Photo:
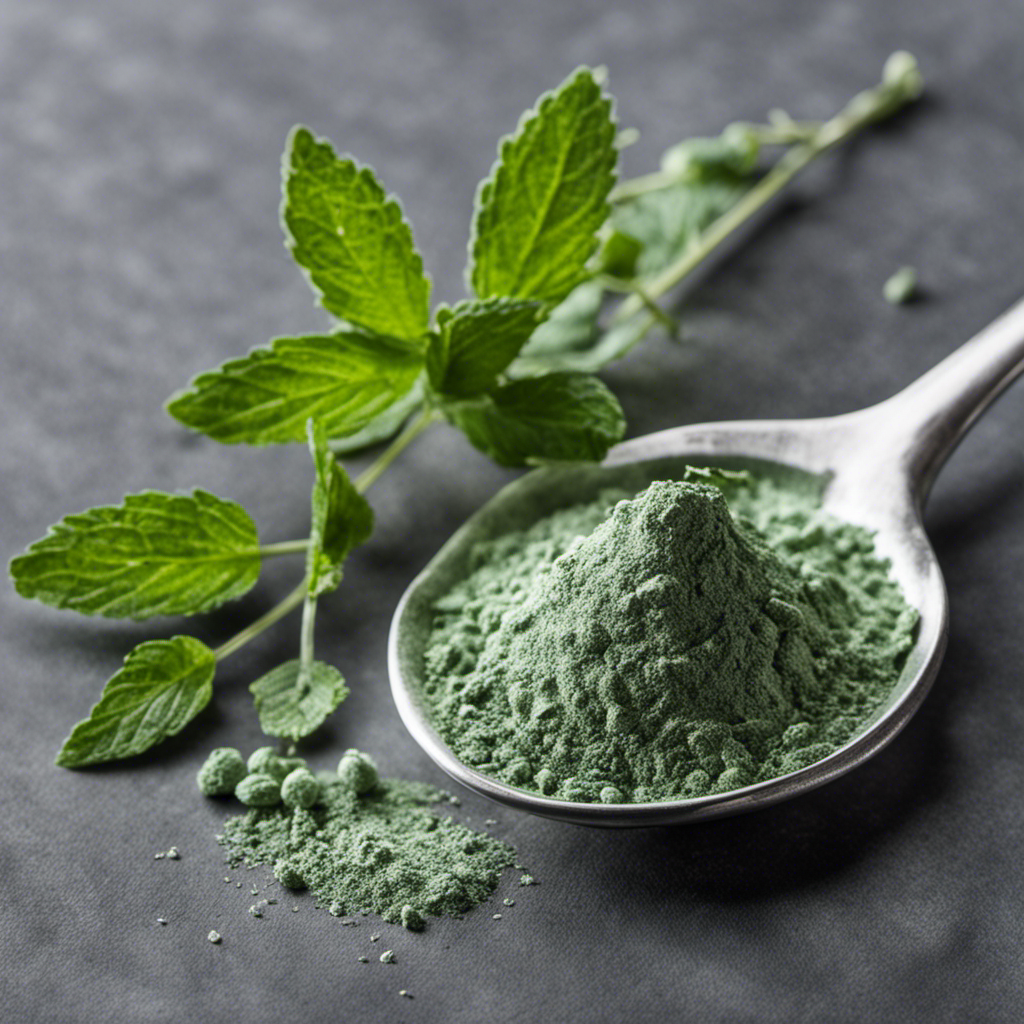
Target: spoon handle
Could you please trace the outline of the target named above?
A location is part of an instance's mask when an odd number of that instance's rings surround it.
[[[989,406],[1024,370],[1024,303],[1022,299],[940,363],[895,396],[856,415],[876,439],[883,439],[890,451],[897,453],[901,470],[919,504],[923,505],[939,470],[962,438]]]

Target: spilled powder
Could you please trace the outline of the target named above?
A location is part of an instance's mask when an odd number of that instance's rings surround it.
[[[911,644],[917,618],[874,550],[871,533],[822,513],[813,496],[743,473],[691,469],[684,480],[655,482],[638,495],[608,489],[590,503],[559,511],[524,530],[476,545],[471,574],[435,603],[433,630],[426,654],[424,696],[433,722],[458,759],[519,788],[572,801],[618,803],[664,800],[726,791],[791,772],[819,760],[849,740],[888,696]]]
[[[306,887],[335,915],[373,912],[390,922],[400,922],[417,931],[426,916],[454,915],[470,910],[495,892],[502,870],[514,863],[514,850],[506,844],[436,813],[430,806],[448,798],[445,793],[427,784],[383,778],[361,795],[351,783],[333,773],[320,772],[320,794],[313,807],[254,807],[226,822],[220,840],[233,867],[243,862],[250,866],[269,864],[280,881],[292,888]]]

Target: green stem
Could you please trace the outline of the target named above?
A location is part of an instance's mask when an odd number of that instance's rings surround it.
[[[308,592],[308,588],[304,599],[300,637],[300,654],[299,659],[302,666],[309,667],[314,659],[314,629],[317,598]]]
[[[436,415],[433,409],[425,408],[421,414],[401,433],[391,443],[371,465],[353,480],[354,488],[363,495],[377,480],[403,450],[434,421]]]
[[[609,275],[599,275],[596,279],[606,290],[611,291],[631,294],[636,296],[651,315],[653,321],[661,324],[674,337],[679,331],[679,323],[653,300],[643,285],[639,283],[636,279],[626,280],[617,279]]]
[[[300,659],[305,665],[313,660],[313,634],[316,600],[308,596],[308,587],[305,579],[294,590],[261,617],[232,637],[214,651],[217,661],[228,657],[282,618],[299,605],[304,604],[300,645]],[[365,493],[404,449],[435,420],[436,414],[432,409],[425,409],[353,483],[359,493]],[[279,555],[306,552],[309,541],[288,541],[261,547],[261,554]]]
[[[772,169],[762,178],[732,207],[709,227],[679,259],[646,283],[645,290],[649,299],[657,299],[686,279],[730,236],[773,198],[802,170],[818,157],[834,148],[872,123],[893,113],[918,95],[921,87],[916,65],[907,54],[894,54],[887,63],[882,82],[877,86],[855,96],[843,110],[821,126],[812,138],[787,150]],[[620,323],[644,309],[644,301],[635,295],[624,300],[613,316],[612,323]]]
[[[303,602],[308,588],[305,579],[279,603],[219,647],[214,650],[214,656],[218,661],[228,657],[286,615]]]
[[[259,554],[265,558],[292,554],[305,553],[308,548],[308,540],[295,540],[263,545],[259,548]]]

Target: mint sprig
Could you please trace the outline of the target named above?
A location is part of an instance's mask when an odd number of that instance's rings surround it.
[[[187,635],[142,643],[129,654],[87,719],[75,726],[57,761],[72,768],[137,754],[184,727],[210,700],[215,666],[301,605],[299,656],[267,672],[250,686],[264,731],[293,743],[317,728],[349,692],[341,673],[313,655],[317,600],[341,583],[345,558],[373,532],[373,515],[364,495],[413,440],[443,418],[502,466],[600,460],[624,434],[625,420],[615,396],[592,374],[636,345],[654,326],[671,322],[655,301],[687,279],[802,168],[868,125],[899,110],[919,94],[922,80],[912,57],[901,53],[889,58],[880,84],[858,95],[829,122],[801,122],[775,110],[766,125],[733,124],[720,137],[685,140],[665,153],[660,170],[616,185],[617,144],[612,102],[594,71],[582,67],[524,114],[515,132],[500,142],[498,159],[477,193],[466,276],[470,298],[430,314],[430,282],[401,207],[370,170],[301,126],[290,134],[283,159],[281,217],[288,247],[322,305],[340,321],[333,332],[277,339],[198,377],[168,401],[168,412],[184,425],[228,445],[308,442],[313,462],[310,527],[307,538],[264,545],[242,507],[199,490],[188,496],[147,492],[64,519],[9,566],[21,595],[86,614],[131,618],[197,614],[243,595],[256,583],[263,558],[303,553],[306,570],[287,597],[213,650]],[[363,471],[352,478],[335,457],[389,442]],[[782,153],[766,170],[763,157],[774,148]]]

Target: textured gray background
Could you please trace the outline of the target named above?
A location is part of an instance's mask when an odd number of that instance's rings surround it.
[[[144,488],[206,487],[249,506],[268,540],[299,536],[308,521],[309,461],[301,449],[239,450],[185,435],[159,407],[189,376],[279,334],[320,328],[325,323],[283,250],[277,220],[279,154],[288,126],[302,120],[374,166],[406,205],[441,299],[458,298],[473,187],[521,110],[580,62],[608,64],[621,119],[644,134],[624,158],[627,173],[646,171],[668,143],[782,105],[798,116],[823,116],[875,77],[892,48],[919,54],[932,90],[918,110],[855,144],[798,189],[790,205],[693,297],[686,318],[694,340],[683,347],[656,340],[605,376],[621,396],[635,434],[691,420],[830,414],[882,399],[939,359],[1018,297],[1024,284],[1021,10],[1017,0],[666,2],[382,0],[378,3],[10,0],[0,3],[0,410],[0,554],[10,557],[62,515]],[[927,520],[952,594],[952,632],[947,661],[925,708],[885,753],[838,783],[777,809],[708,826],[611,834],[540,821],[465,796],[463,814],[512,842],[542,884],[519,891],[511,874],[497,895],[517,897],[499,922],[493,904],[417,935],[382,926],[397,965],[358,964],[372,926],[345,929],[302,897],[254,922],[247,890],[225,885],[214,835],[224,811],[196,795],[191,777],[211,745],[259,743],[247,683],[295,649],[296,624],[285,624],[222,666],[213,707],[150,759],[77,774],[51,767],[56,748],[134,643],[179,627],[90,622],[1,594],[0,1018],[12,1021],[1018,1021],[1024,1001],[1022,880],[1024,588],[1024,400],[1018,387],[983,420],[945,469]],[[310,751],[326,767],[350,744],[374,751],[388,773],[444,782],[404,731],[390,701],[384,665],[389,614],[404,586],[446,536],[508,477],[443,428],[418,444],[372,492],[380,530],[353,559],[343,588],[321,604],[319,652],[346,672],[353,694]],[[283,593],[295,570],[278,565],[246,600],[196,627],[217,643]],[[891,308],[880,299],[881,282],[905,261],[918,265],[929,295],[913,307]],[[174,842],[181,862],[151,859]],[[221,948],[204,940],[211,926],[225,935]]]

